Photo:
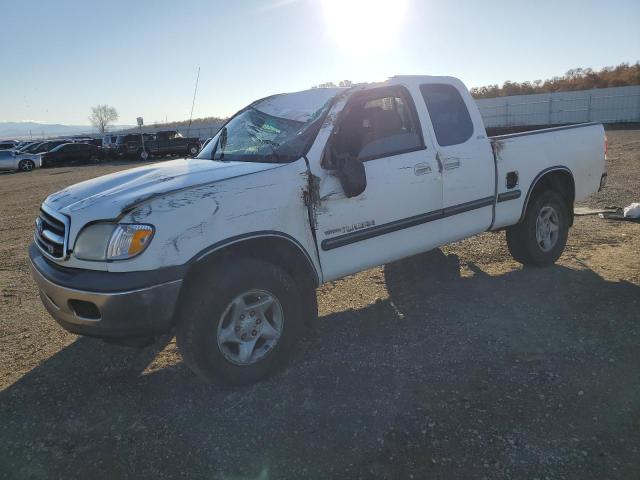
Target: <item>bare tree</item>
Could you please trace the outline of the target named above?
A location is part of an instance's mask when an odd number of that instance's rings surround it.
[[[88,117],[92,125],[96,127],[100,133],[105,133],[109,125],[110,124],[115,121],[119,118],[119,114],[115,108],[107,105],[98,105],[91,108],[91,115]]]

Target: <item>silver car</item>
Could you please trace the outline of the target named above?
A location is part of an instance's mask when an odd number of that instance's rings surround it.
[[[41,154],[19,153],[12,150],[0,150],[0,170],[11,170],[30,171],[41,166]]]

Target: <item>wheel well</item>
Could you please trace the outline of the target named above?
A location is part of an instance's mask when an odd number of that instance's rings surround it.
[[[535,196],[544,191],[550,190],[558,192],[564,199],[570,214],[570,225],[573,225],[573,209],[575,197],[575,184],[573,176],[568,170],[562,169],[556,169],[543,174],[536,181],[530,191],[523,209],[521,220],[523,219],[529,203]]]
[[[319,283],[319,279],[316,270],[307,254],[297,245],[292,241],[280,236],[270,235],[243,240],[223,247],[208,254],[204,257],[196,261],[187,274],[187,283],[194,272],[199,272],[214,268],[216,263],[233,256],[249,257],[266,261],[282,267],[297,283],[304,286],[306,291],[314,292]]]

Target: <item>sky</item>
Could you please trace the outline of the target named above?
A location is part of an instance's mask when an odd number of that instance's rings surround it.
[[[114,106],[120,114],[118,124],[135,124],[136,117],[143,116],[146,122],[188,120],[198,66],[200,75],[193,117],[228,116],[256,99],[275,93],[302,90],[321,83],[346,79],[356,82],[385,80],[388,76],[404,74],[449,75],[461,78],[468,87],[497,83],[542,79],[562,74],[573,67],[601,67],[640,60],[640,0],[545,0],[531,1],[507,0],[251,0],[151,0],[92,2],[81,0],[0,0],[2,15],[0,19],[0,121],[27,121],[87,125],[91,106],[102,103]]]

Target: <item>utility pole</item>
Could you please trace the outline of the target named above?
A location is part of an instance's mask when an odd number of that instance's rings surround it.
[[[195,84],[194,92],[193,97],[191,110],[188,127],[187,132],[187,137],[189,137],[189,133],[191,126],[192,122],[192,118],[195,102],[197,89],[199,80],[200,68],[201,67],[198,67],[196,83]]]

